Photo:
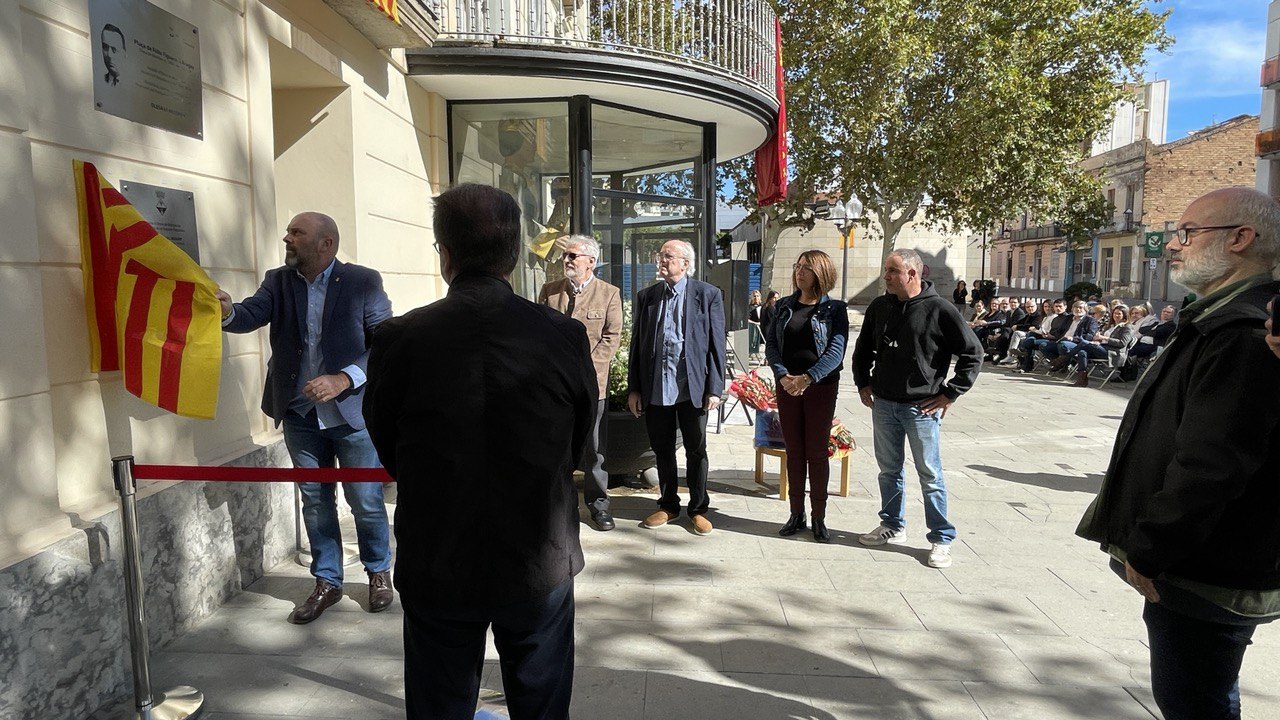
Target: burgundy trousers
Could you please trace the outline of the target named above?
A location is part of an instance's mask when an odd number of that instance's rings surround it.
[[[809,484],[813,519],[825,519],[830,471],[827,450],[837,397],[838,382],[810,385],[801,396],[794,396],[779,388],[777,392],[779,419],[787,455],[788,488],[791,514],[804,513],[806,482],[806,476]]]

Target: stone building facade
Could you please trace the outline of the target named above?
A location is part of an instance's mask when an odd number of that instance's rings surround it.
[[[0,298],[8,309],[0,318],[0,601],[0,718],[82,718],[131,691],[118,503],[110,472],[112,457],[132,454],[141,463],[212,466],[287,464],[279,430],[259,409],[271,351],[267,332],[225,336],[216,420],[191,420],[159,410],[125,393],[119,372],[91,373],[72,161],[91,161],[111,183],[140,182],[193,195],[201,266],[235,299],[251,296],[268,270],[282,265],[284,224],[301,210],[320,210],[333,216],[340,230],[339,259],[378,269],[397,315],[436,300],[446,291],[432,244],[432,197],[455,182],[486,182],[520,196],[529,241],[567,230],[598,233],[616,274],[643,261],[626,249],[673,235],[696,242],[701,260],[712,255],[716,160],[737,157],[761,146],[777,118],[773,9],[763,0],[721,0],[698,4],[700,24],[740,52],[718,53],[721,44],[679,45],[655,28],[618,30],[599,15],[599,3],[504,0],[498,13],[483,0],[3,0],[0,8],[0,208]],[[138,504],[150,640],[161,646],[296,551],[294,488],[287,484],[152,482],[139,487]],[[104,112],[95,105],[106,26],[93,12],[107,6],[154,19],[118,32],[133,42],[176,28],[194,29],[201,132],[187,135]],[[646,175],[660,173],[669,184],[649,192],[682,211],[660,227],[636,225],[634,203],[645,201]],[[131,44],[125,54],[136,68],[147,48]],[[530,273],[523,291],[536,294],[541,276]],[[631,0],[631,10],[648,9],[660,0]],[[116,92],[137,92],[123,81]]]

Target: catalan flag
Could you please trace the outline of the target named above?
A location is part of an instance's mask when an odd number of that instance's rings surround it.
[[[185,417],[212,419],[215,414],[221,364],[221,310],[214,283],[193,259],[149,225],[116,188],[103,178],[91,163],[74,161],[78,203],[82,265],[91,351],[90,364],[92,372],[122,371],[126,390],[145,401]]]
[[[371,0],[372,3],[392,20],[398,24],[400,23],[398,12],[398,0]]]

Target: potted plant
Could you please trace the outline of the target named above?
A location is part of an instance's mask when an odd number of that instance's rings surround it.
[[[657,486],[656,458],[651,448],[644,419],[634,417],[626,407],[628,388],[628,364],[633,320],[630,300],[623,303],[623,325],[618,348],[610,364],[608,379],[606,417],[607,421],[604,468],[610,475],[610,487],[623,484],[650,487]]]

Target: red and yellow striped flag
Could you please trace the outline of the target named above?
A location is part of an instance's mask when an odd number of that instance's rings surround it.
[[[123,370],[125,389],[145,401],[185,417],[211,419],[215,416],[221,364],[221,308],[215,294],[217,286],[187,254],[155,230],[91,163],[75,161],[82,263],[91,351],[90,364],[93,372]]]
[[[398,4],[397,0],[371,0],[371,2],[381,10],[391,19],[398,24],[401,22],[398,16]]]

